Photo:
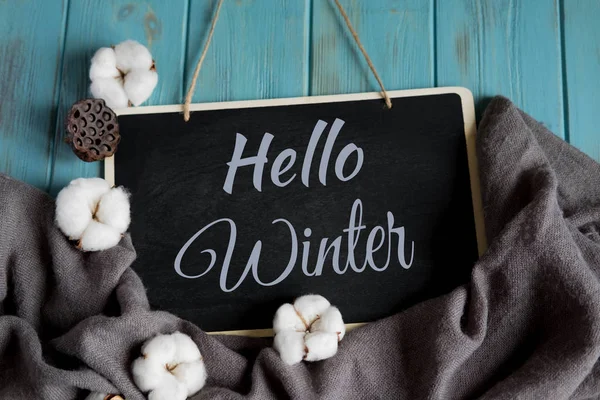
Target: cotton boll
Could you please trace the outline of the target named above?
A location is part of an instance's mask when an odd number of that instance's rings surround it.
[[[76,187],[80,189],[85,189],[92,198],[96,201],[105,193],[110,189],[110,184],[105,179],[101,178],[78,178],[73,180],[69,184],[69,186]]]
[[[133,69],[142,69],[149,70],[153,63],[152,55],[148,49],[137,41],[127,40],[115,46],[114,50],[116,57],[116,65],[119,70],[126,74],[130,72]]]
[[[275,335],[284,330],[291,330],[301,332],[306,331],[308,328],[301,319],[298,315],[293,305],[288,303],[286,303],[279,307],[275,314],[273,324],[273,330]]]
[[[343,319],[341,314],[338,308],[331,305],[313,324],[311,328],[311,332],[323,332],[336,333],[338,336],[338,340],[341,341],[345,334],[345,327]]]
[[[91,81],[101,78],[119,78],[121,75],[116,66],[116,56],[114,50],[111,48],[99,48],[92,58],[89,76]]]
[[[96,51],[94,55],[91,60],[91,63],[102,66],[109,66],[116,67],[116,54],[113,48],[107,47],[102,47]]]
[[[305,333],[288,330],[284,330],[275,335],[273,345],[274,349],[278,351],[283,362],[289,365],[293,365],[302,361],[305,354],[305,343],[304,341]]]
[[[104,194],[100,199],[95,216],[98,221],[114,228],[120,233],[124,233],[127,229],[130,223],[130,210],[129,193],[122,187],[116,187]]]
[[[90,89],[93,96],[104,100],[108,106],[113,109],[127,108],[130,104],[139,105],[148,99],[156,86],[158,81],[158,77],[150,51],[143,45],[133,40],[129,40],[119,44],[113,48],[102,48],[97,51],[92,59],[89,75],[92,82]]]
[[[170,335],[175,344],[176,350],[173,355],[171,359],[173,364],[177,364],[190,362],[197,361],[201,359],[201,355],[200,351],[195,343],[189,336],[184,334],[180,332],[176,332]]]
[[[55,221],[61,231],[72,240],[76,240],[80,239],[84,231],[92,220],[92,214],[86,200],[85,194],[73,186],[67,186],[60,191],[56,199]]]
[[[143,357],[136,359],[132,365],[132,371],[135,382],[141,390],[145,392],[150,391],[148,398],[157,400],[168,399],[183,400],[199,391],[205,384],[207,377],[207,372],[198,347],[189,336],[179,332],[169,335],[159,335],[145,343],[142,347]]]
[[[177,345],[174,339],[171,335],[157,335],[157,336],[145,342],[141,349],[143,357],[156,363],[163,365],[163,366],[172,361],[177,349]]]
[[[121,233],[115,229],[109,226],[96,221],[93,219],[83,233],[78,243],[78,248],[84,251],[98,251],[108,249],[117,245],[121,239]]]
[[[89,77],[92,82],[99,79],[120,79],[121,75],[119,71],[116,67],[105,66],[101,65],[93,64],[90,67]]]
[[[338,345],[338,337],[336,333],[320,332],[312,332],[307,334],[306,334],[304,342],[306,347],[306,355],[304,359],[307,361],[317,361],[329,358],[333,356],[337,353]]]
[[[118,229],[105,224],[95,219],[98,211],[100,201],[103,196],[111,192],[110,185],[106,180],[99,178],[82,178],[74,180],[57,195],[55,218],[57,225],[62,232],[70,238],[79,240],[78,247],[85,251],[94,251],[103,250],[114,246],[120,242],[122,232],[127,228],[129,221],[129,205],[126,193],[121,187],[107,200],[108,205],[102,213],[103,217],[113,223]],[[123,206],[123,196],[127,204]],[[115,215],[108,216],[108,212]]]
[[[192,362],[187,362],[179,364],[171,372],[179,382],[183,383],[187,389],[187,396],[191,396],[197,393],[205,384],[207,377],[206,369],[203,361],[200,360]]]
[[[302,317],[309,326],[319,317],[324,313],[326,309],[330,306],[330,302],[322,296],[318,295],[310,294],[299,297],[295,300],[294,305],[295,309]]]
[[[186,400],[188,396],[186,385],[178,381],[173,375],[169,375],[169,378],[163,381],[161,386],[151,391],[148,396],[148,400]]]
[[[102,195],[110,190],[110,185],[106,180],[99,178],[79,178],[70,182],[68,186],[62,189],[59,193],[56,200],[56,214],[55,218],[58,226],[65,235],[72,239],[79,239],[90,222],[99,200]]]
[[[158,82],[158,75],[155,70],[141,69],[133,69],[124,77],[124,89],[129,99],[134,106],[138,106],[148,99],[152,93]]]
[[[70,182],[69,187],[77,188],[78,192],[85,196],[85,202],[91,212],[95,212],[99,201],[102,196],[110,190],[110,184],[105,180],[101,178],[79,178]]]
[[[169,335],[159,335],[146,342],[141,348],[143,356],[134,361],[132,368],[135,382],[142,391],[153,390],[149,395],[149,399],[184,399],[200,390],[204,386],[207,376],[206,369],[197,346],[189,336],[179,332]]]
[[[127,108],[129,104],[129,100],[120,79],[110,78],[99,78],[94,80],[93,80],[90,86],[90,91],[93,97],[103,99],[108,107],[114,110]]]
[[[159,363],[152,359],[140,357],[135,360],[132,364],[132,371],[133,379],[135,383],[141,391],[146,392],[161,387],[166,382],[168,383],[172,376],[167,370],[164,364]]]

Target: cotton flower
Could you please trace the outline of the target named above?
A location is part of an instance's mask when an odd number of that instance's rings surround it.
[[[306,353],[306,349],[304,341],[306,333],[303,331],[300,332],[292,330],[284,330],[276,334],[274,338],[273,346],[279,353],[281,358],[286,364],[291,365],[298,363],[303,360]]]
[[[338,337],[338,341],[342,340],[345,334],[345,325],[341,313],[338,308],[334,306],[331,306],[322,313],[320,318],[314,321],[312,325],[312,330],[322,332],[330,332],[335,333]]]
[[[121,233],[116,229],[108,225],[106,225],[95,220],[92,220],[82,235],[77,245],[78,248],[84,251],[101,251],[116,246],[119,242],[121,238]]]
[[[104,78],[121,78],[121,73],[116,66],[116,54],[112,48],[99,48],[94,55],[91,61],[91,65],[89,75],[91,81]]]
[[[290,366],[303,360],[308,361],[317,361],[332,357],[337,353],[338,342],[342,340],[345,334],[345,326],[339,309],[331,305],[327,299],[319,295],[305,295],[296,299],[293,305],[288,303],[284,304],[277,310],[274,318],[273,327],[275,335],[273,346],[279,353],[282,360]]]
[[[142,356],[133,361],[132,372],[134,381],[141,391],[148,392],[148,400],[183,400],[195,394],[204,386],[207,376],[206,369],[199,349],[189,336],[179,332],[168,335],[159,335],[146,342],[141,349]]]
[[[176,332],[169,336],[174,340],[175,346],[175,352],[173,357],[173,361],[177,364],[185,363],[189,363],[202,358],[200,351],[195,343],[189,336],[179,332]]]
[[[307,361],[317,361],[329,358],[337,353],[338,345],[338,338],[336,333],[324,332],[320,332],[310,332],[306,334],[304,339],[306,350],[306,354],[304,358]]]
[[[123,74],[127,74],[131,71],[137,69],[144,69],[149,70],[153,64],[153,60],[151,54],[147,48],[136,41],[132,40],[127,40],[122,42],[114,47],[114,51],[116,60],[116,66]]]
[[[135,69],[126,74],[124,78],[124,90],[132,104],[136,106],[142,104],[145,100],[149,98],[157,84],[158,80],[158,73],[154,70]]]
[[[330,302],[322,296],[318,295],[306,295],[300,297],[296,299],[294,303],[294,307],[297,312],[301,317],[307,326],[307,328],[327,310],[330,306]]]
[[[100,199],[96,209],[96,218],[103,223],[117,230],[121,233],[126,231],[130,223],[130,217],[129,194],[123,187],[115,187],[104,194]]]
[[[71,240],[78,240],[77,247],[84,251],[94,251],[105,250],[118,244],[123,234],[130,225],[130,213],[129,194],[121,187],[111,188],[108,182],[100,178],[80,178],[73,181],[59,192],[56,201],[55,221],[60,230]]]
[[[127,108],[129,104],[129,100],[127,94],[124,89],[122,79],[120,76],[117,78],[100,78],[93,80],[90,86],[90,91],[93,97],[96,98],[103,99],[108,107],[112,109],[116,109]]]
[[[151,53],[144,45],[132,40],[128,40],[110,48],[99,48],[92,58],[89,75],[91,82],[90,91],[94,97],[104,99],[108,107],[115,109],[126,108],[130,103],[136,106],[140,105],[149,98],[158,82],[158,76]]]
[[[307,328],[303,320],[300,316],[296,311],[293,304],[286,303],[279,307],[275,315],[273,323],[273,330],[275,334],[278,334],[279,332],[289,330],[294,331],[305,332]]]

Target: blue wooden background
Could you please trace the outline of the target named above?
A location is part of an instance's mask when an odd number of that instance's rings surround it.
[[[342,0],[344,6],[388,89],[401,89],[456,85],[468,87],[474,93],[479,116],[490,96],[504,94],[561,137],[600,161],[600,123],[596,122],[600,107],[600,0]],[[132,38],[149,46],[156,60],[161,81],[148,104],[169,104],[181,102],[206,35],[216,0],[99,1],[95,0],[0,0],[0,170],[54,194],[75,177],[100,175],[101,163],[88,164],[78,160],[64,142],[64,117],[71,104],[88,95],[88,62],[95,49]],[[199,102],[269,98],[374,91],[378,88],[337,13],[332,0],[225,0],[215,37],[199,79],[194,101]]]

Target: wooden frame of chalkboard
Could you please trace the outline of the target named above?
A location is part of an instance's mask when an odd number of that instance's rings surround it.
[[[468,89],[460,87],[447,87],[426,89],[392,91],[388,92],[390,98],[416,97],[446,94],[457,94],[461,98],[466,143],[471,194],[478,254],[482,255],[487,246],[484,227],[483,213],[475,145],[476,126],[473,97]],[[267,107],[344,102],[367,100],[376,100],[381,98],[381,94],[377,92],[368,93],[274,99],[195,104],[191,105],[191,111],[203,111]],[[183,105],[168,105],[166,106],[154,106],[140,107],[117,110],[117,116],[129,115],[171,113],[183,113]],[[271,329],[253,329],[251,330],[243,330],[210,332],[214,334],[231,334],[249,336],[267,336],[272,335]],[[111,157],[105,161],[105,179],[114,185],[115,181],[115,159]],[[348,329],[363,325],[363,323],[346,324]],[[201,115],[197,114],[191,118],[201,118]]]

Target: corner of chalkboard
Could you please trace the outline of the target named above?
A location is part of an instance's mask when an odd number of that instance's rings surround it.
[[[463,107],[473,107],[474,109],[474,99],[473,94],[470,89],[469,89],[465,87],[452,87],[453,93],[450,94],[458,95],[460,98],[463,105]]]

